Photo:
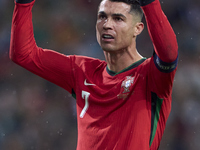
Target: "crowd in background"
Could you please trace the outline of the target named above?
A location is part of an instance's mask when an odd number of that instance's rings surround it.
[[[76,102],[68,92],[53,84],[29,72],[12,62],[9,58],[10,33],[12,16],[14,5],[13,0],[0,0],[0,150],[75,150],[77,138],[76,111]],[[177,73],[175,77],[173,92],[172,110],[168,120],[166,129],[161,143],[160,150],[200,150],[200,26],[200,0],[183,0],[179,1],[169,0],[161,0],[161,5],[173,28],[177,37],[179,46],[179,60]],[[45,48],[52,49],[67,55],[71,54],[84,55],[104,59],[103,53],[96,40],[95,29],[96,17],[99,0],[36,0],[33,10],[33,20],[35,37],[38,46]],[[152,54],[153,46],[148,34],[147,27],[137,39],[137,50],[144,56],[149,58]]]

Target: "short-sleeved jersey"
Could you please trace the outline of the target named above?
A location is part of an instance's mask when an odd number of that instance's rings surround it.
[[[107,68],[107,63],[101,60],[82,56],[77,56],[73,55],[67,56],[54,51],[40,48],[37,46],[34,38],[32,20],[32,7],[35,1],[25,4],[16,4],[13,15],[11,36],[10,57],[16,63],[30,71],[67,90],[76,98],[78,127],[78,135],[77,150],[157,150],[159,146],[171,108],[171,98],[173,82],[176,70],[177,60],[177,45],[175,35],[161,9],[159,1],[156,0],[148,5],[143,7],[150,35],[154,45],[155,52],[151,58],[146,59],[144,58],[118,73],[113,72]]]

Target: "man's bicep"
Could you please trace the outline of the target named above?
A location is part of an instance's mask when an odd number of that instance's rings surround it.
[[[70,56],[67,56],[63,54],[50,50],[46,49],[38,48],[37,52],[33,54],[31,54],[30,58],[26,63],[22,63],[25,65],[23,67],[27,69],[37,75],[65,89],[71,93],[73,86],[73,80],[72,65]]]
[[[173,62],[169,63],[163,62],[155,53],[154,55],[151,59],[150,65],[149,78],[149,85],[151,89],[151,91],[156,93],[160,96],[159,97],[165,98],[163,97],[167,97],[171,95],[174,78],[177,67],[177,60]]]

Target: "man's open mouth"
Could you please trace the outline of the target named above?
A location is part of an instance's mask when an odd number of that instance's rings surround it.
[[[114,37],[108,34],[104,34],[103,33],[102,38],[107,39],[114,39]]]

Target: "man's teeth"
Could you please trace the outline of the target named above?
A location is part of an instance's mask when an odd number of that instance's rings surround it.
[[[103,35],[103,38],[110,39],[114,38],[110,35]]]

